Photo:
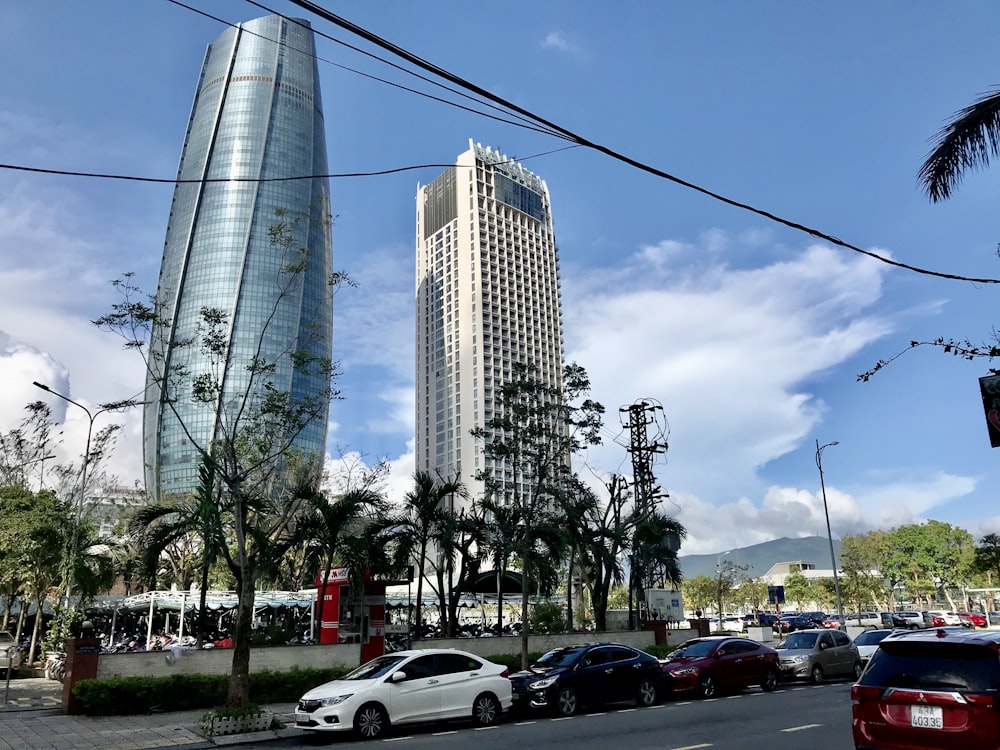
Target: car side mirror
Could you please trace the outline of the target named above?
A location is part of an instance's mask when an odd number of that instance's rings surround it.
[[[823,642],[819,644],[819,650],[825,650],[828,646],[827,642]]]
[[[726,655],[726,653],[725,649],[720,649],[715,652],[714,657],[717,658],[721,658],[722,656]]]
[[[390,680],[392,682],[399,682],[408,679],[408,676],[406,672],[402,670],[398,670],[391,675]]]

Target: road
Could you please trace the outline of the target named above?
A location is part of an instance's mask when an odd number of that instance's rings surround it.
[[[819,686],[786,684],[770,695],[754,689],[712,700],[670,700],[644,710],[628,706],[584,713],[564,720],[537,716],[510,718],[498,727],[476,729],[464,724],[395,729],[386,740],[363,742],[339,735],[304,736],[251,745],[246,748],[282,748],[330,746],[365,747],[387,742],[400,750],[464,750],[474,743],[476,750],[530,750],[555,747],[582,750],[745,750],[749,748],[779,748],[783,750],[846,750],[853,747],[851,728],[850,682],[829,682]]]

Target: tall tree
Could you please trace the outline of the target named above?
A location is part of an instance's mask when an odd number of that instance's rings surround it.
[[[535,368],[521,364],[514,367],[511,380],[504,383],[498,389],[495,414],[483,425],[472,430],[472,435],[483,442],[484,455],[490,466],[503,467],[498,470],[484,469],[476,476],[484,482],[486,494],[505,504],[518,505],[522,531],[516,547],[525,575],[541,570],[546,561],[540,545],[542,530],[556,523],[558,518],[555,504],[571,474],[571,456],[585,446],[599,443],[603,405],[585,398],[591,387],[585,369],[572,363],[565,368],[561,388],[556,388],[543,381]],[[523,585],[521,598],[522,642],[522,668],[528,668],[529,604],[528,585]]]
[[[328,418],[330,402],[340,395],[332,386],[337,373],[336,364],[313,353],[306,340],[287,340],[287,347],[272,360],[263,356],[265,342],[280,335],[281,313],[304,282],[309,250],[296,244],[295,222],[280,211],[268,234],[279,262],[274,295],[261,311],[261,328],[255,340],[255,349],[242,375],[245,386],[237,395],[227,390],[224,378],[230,356],[230,322],[224,310],[203,307],[196,337],[166,352],[149,341],[168,342],[171,323],[133,281],[130,273],[112,283],[122,296],[111,312],[94,322],[98,327],[123,337],[126,346],[143,354],[148,376],[156,382],[192,451],[210,464],[229,512],[227,535],[233,546],[223,551],[237,586],[233,657],[226,705],[245,708],[249,700],[249,667],[255,588],[262,569],[281,557],[291,542],[293,522],[319,483],[321,456],[299,456],[293,447],[305,429]],[[305,382],[320,382],[315,391],[281,390],[275,383],[274,374],[288,368]],[[204,443],[184,419],[189,410],[177,408],[184,402],[197,417],[214,425],[214,434]],[[191,371],[179,353],[186,346],[200,348],[204,369]],[[339,273],[328,280],[333,289],[349,281]]]
[[[461,482],[454,480],[446,480],[427,471],[417,471],[413,478],[414,486],[404,497],[401,519],[403,536],[414,564],[416,579],[416,599],[415,620],[410,630],[410,638],[421,638],[423,626],[422,600],[424,581],[434,564],[431,554],[436,552],[432,540],[441,533],[448,501],[456,496],[464,500],[469,494]]]
[[[919,174],[919,179],[931,200],[937,202],[949,198],[967,170],[988,166],[991,157],[996,157],[1000,148],[1000,87],[982,95],[969,106],[961,110],[937,133],[934,147],[922,165]]]
[[[175,561],[178,556],[173,550],[179,548],[193,550],[193,568],[199,575],[199,601],[196,633],[197,645],[200,647],[206,635],[206,606],[210,570],[222,554],[227,542],[223,526],[222,495],[216,491],[215,473],[206,459],[199,468],[200,482],[198,489],[183,501],[175,502],[171,499],[164,503],[139,508],[130,521],[130,531],[135,534],[142,552],[141,564],[146,577],[155,585],[158,569],[164,556]],[[189,589],[191,582],[185,569],[175,570],[185,577],[179,582],[182,589]]]

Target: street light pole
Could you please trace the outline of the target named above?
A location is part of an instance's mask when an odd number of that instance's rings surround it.
[[[67,577],[64,605],[68,608],[75,577],[76,558],[78,553],[79,538],[85,494],[90,451],[94,422],[97,416],[104,412],[122,408],[123,403],[113,404],[103,407],[92,413],[86,406],[64,395],[53,390],[46,385],[33,380],[33,385],[84,410],[88,417],[89,422],[85,449],[82,462],[79,493],[76,504],[75,520],[72,545],[70,551],[69,567]]]
[[[839,619],[839,627],[844,627],[844,615],[835,554],[824,480],[821,458],[822,451],[828,447],[838,445],[838,440],[820,446],[817,438],[815,458],[821,481],[821,489],[827,528],[835,588],[837,611]]]

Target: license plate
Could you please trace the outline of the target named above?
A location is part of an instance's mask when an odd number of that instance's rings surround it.
[[[913,705],[911,708],[911,726],[916,727],[936,729],[943,729],[943,709],[937,706]]]
[[[307,723],[311,721],[311,715],[307,713],[298,713],[298,711],[295,715],[295,719],[297,723]]]

